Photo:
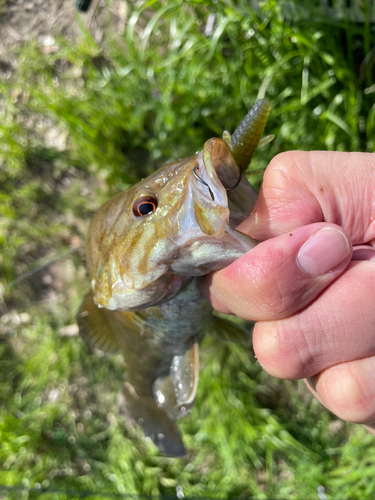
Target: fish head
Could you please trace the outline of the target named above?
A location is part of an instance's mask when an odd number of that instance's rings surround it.
[[[169,163],[145,179],[110,200],[100,208],[91,222],[86,245],[88,268],[90,274],[94,299],[97,304],[108,309],[126,311],[156,305],[175,296],[191,277],[203,275],[226,266],[245,252],[243,246],[228,233],[230,213],[227,192],[238,180],[241,174],[226,143],[220,139],[214,138],[205,143],[202,151],[191,157]],[[247,182],[244,177],[239,185],[246,186]]]

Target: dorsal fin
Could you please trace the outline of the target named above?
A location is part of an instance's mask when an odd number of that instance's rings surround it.
[[[79,331],[81,336],[90,346],[95,347],[105,352],[111,353],[115,352],[119,349],[119,345],[109,318],[111,312],[103,308],[100,308],[94,303],[92,291],[86,295],[79,309],[77,316],[77,323],[79,327]]]

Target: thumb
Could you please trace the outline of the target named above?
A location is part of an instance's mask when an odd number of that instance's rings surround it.
[[[229,266],[208,276],[205,282],[206,294],[215,309],[226,314],[235,314],[245,319],[255,321],[281,319],[298,311],[307,305],[345,270],[352,256],[352,244],[342,228],[334,224],[322,223],[315,223],[295,229],[289,233],[264,241]]]

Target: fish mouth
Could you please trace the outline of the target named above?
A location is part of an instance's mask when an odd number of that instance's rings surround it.
[[[239,233],[229,226],[230,214],[227,192],[242,181],[247,182],[245,178],[240,177],[240,171],[233,158],[227,145],[221,139],[211,139],[205,143],[203,150],[195,157],[188,167],[190,169],[186,193],[179,208],[176,212],[177,217],[176,226],[178,230],[175,240],[176,252],[167,262],[170,271],[180,276],[202,276],[227,266],[255,246],[256,242],[246,235]]]
[[[205,143],[202,151],[196,156],[190,179],[190,188],[188,197],[193,205],[193,210],[195,222],[197,224],[204,235],[220,237],[224,232],[224,225],[229,221],[229,212],[227,191],[232,189],[238,184],[241,179],[241,172],[235,162],[227,145],[220,139],[214,138]],[[190,202],[186,205],[191,207]]]
[[[208,176],[213,184],[217,184],[218,182],[224,187],[225,191],[231,191],[238,185],[242,177],[242,173],[235,161],[227,145],[223,140],[217,138],[213,138],[205,142],[202,154],[203,163]]]

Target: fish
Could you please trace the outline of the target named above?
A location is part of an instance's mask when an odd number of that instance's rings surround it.
[[[224,130],[222,138],[212,138],[206,141],[201,151],[188,158],[180,159],[168,163],[148,177],[110,199],[95,214],[90,224],[86,241],[87,267],[92,289],[84,298],[76,317],[81,336],[88,344],[105,352],[122,352],[127,377],[118,396],[119,410],[132,424],[141,426],[146,437],[151,439],[162,453],[174,457],[183,456],[186,452],[176,421],[188,413],[192,407],[197,393],[199,374],[199,346],[206,333],[213,332],[221,339],[246,343],[249,339],[246,332],[228,320],[214,316],[212,307],[204,296],[203,279],[208,273],[224,268],[253,248],[258,242],[234,228],[249,215],[258,195],[243,174],[260,142],[270,110],[270,103],[265,100],[258,100],[232,135]]]

